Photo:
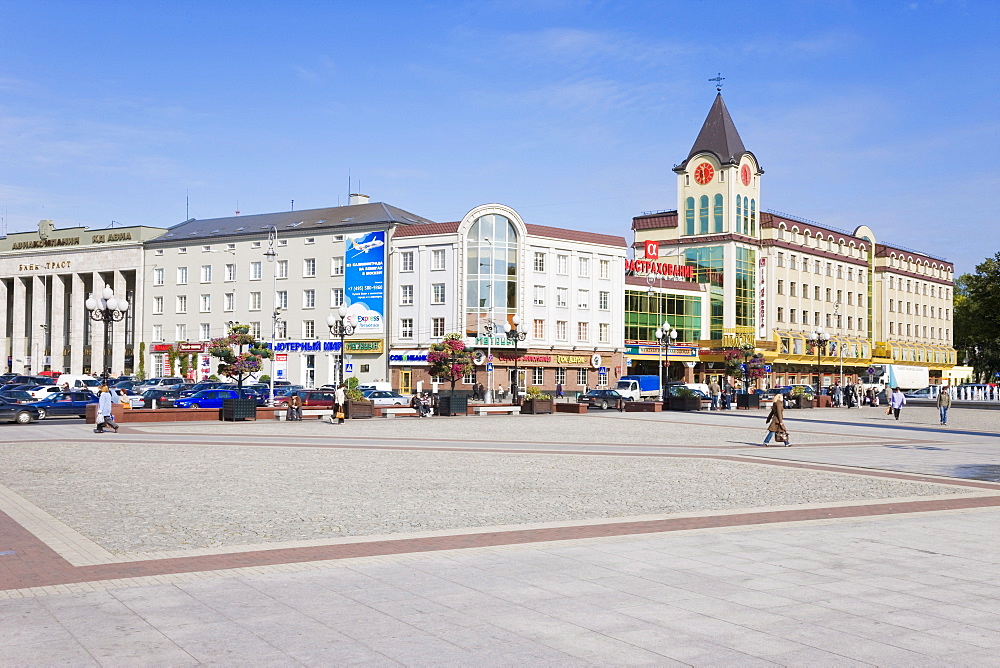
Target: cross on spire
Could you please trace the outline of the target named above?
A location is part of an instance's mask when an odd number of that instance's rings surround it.
[[[720,75],[722,74],[718,72],[717,77],[708,79],[711,82],[716,82],[716,87],[718,92],[721,92],[722,82],[725,78]]]

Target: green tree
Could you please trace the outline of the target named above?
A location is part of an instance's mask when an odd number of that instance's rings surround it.
[[[953,306],[954,326],[954,345],[958,352],[958,362],[972,365],[978,378],[992,378],[1000,369],[1000,252],[978,264],[974,273],[961,275],[955,282]]]

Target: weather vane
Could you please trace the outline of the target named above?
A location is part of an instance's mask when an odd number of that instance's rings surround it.
[[[715,78],[710,78],[709,81],[716,83],[717,92],[721,92],[722,82],[725,78],[721,76],[719,72]]]

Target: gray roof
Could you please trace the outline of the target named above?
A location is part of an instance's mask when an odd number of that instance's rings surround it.
[[[201,220],[191,219],[171,227],[163,234],[147,244],[168,244],[191,240],[239,236],[261,236],[272,226],[276,227],[279,233],[292,234],[300,233],[304,234],[321,232],[337,228],[390,224],[409,225],[422,225],[434,222],[385,203],[378,202],[345,206],[295,211],[248,215]]]
[[[738,164],[744,154],[748,153],[736,128],[720,93],[716,97],[700,131],[685,161],[676,167],[675,172],[685,169],[689,160],[697,154],[709,153],[715,156],[723,165],[730,164]]]

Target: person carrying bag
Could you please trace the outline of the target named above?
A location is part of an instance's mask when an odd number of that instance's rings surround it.
[[[783,418],[784,403],[782,394],[776,394],[772,403],[772,407],[766,419],[768,426],[768,432],[762,444],[765,447],[769,447],[772,436],[777,443],[781,443],[786,447],[790,447],[791,445],[786,427]]]

